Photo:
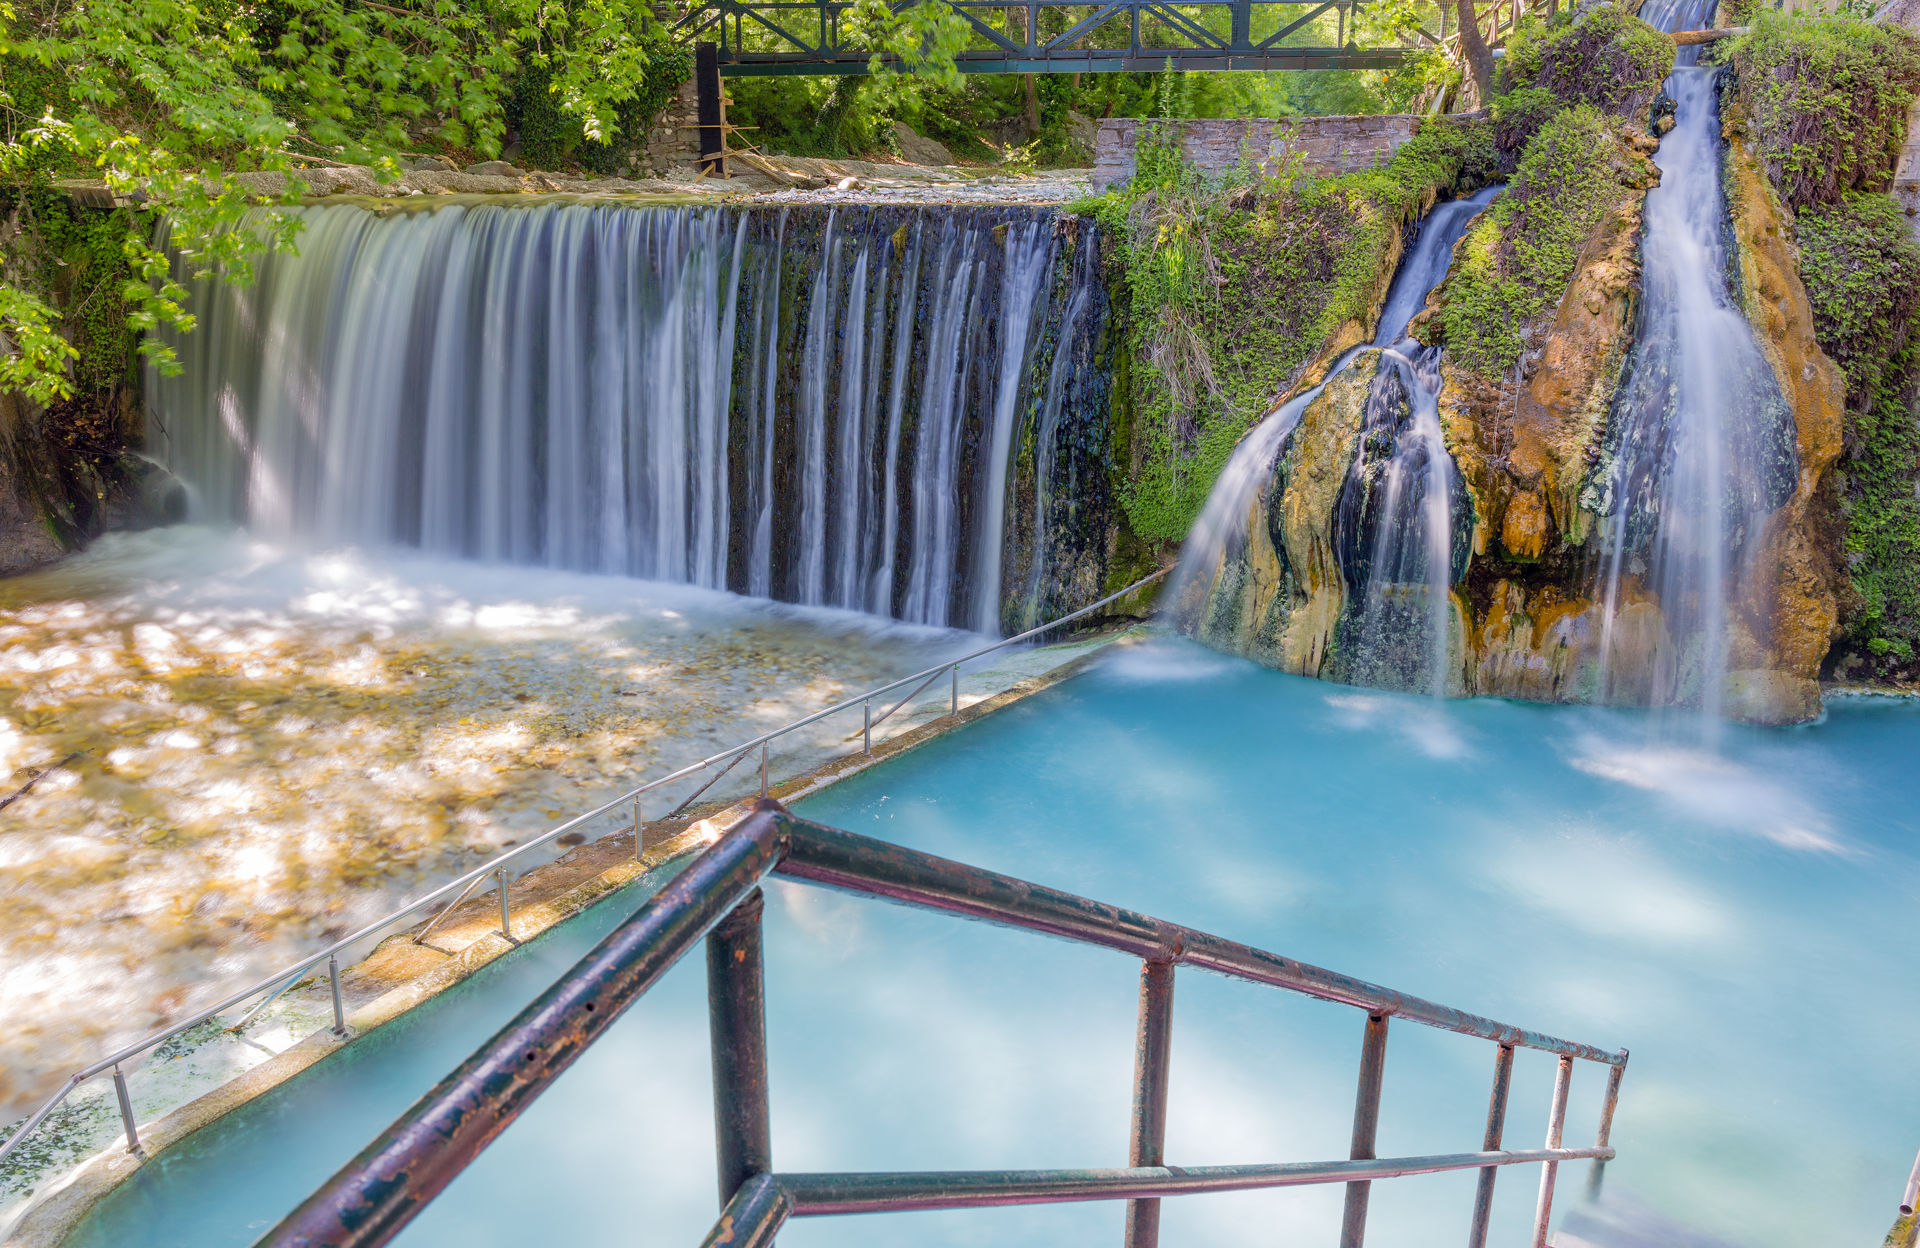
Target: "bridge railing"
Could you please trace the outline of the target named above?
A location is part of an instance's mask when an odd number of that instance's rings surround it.
[[[1033,0],[1011,5],[990,0],[949,0],[971,37],[955,61],[964,72],[1080,72],[1162,70],[1169,62],[1182,69],[1393,68],[1408,55],[1405,47],[1359,48],[1351,42],[1354,20],[1364,7],[1358,0],[1197,0],[1179,3],[1147,0]],[[843,24],[856,6],[848,0],[701,0],[675,25],[675,36],[684,42],[715,42],[721,66],[731,75],[865,73],[873,50]],[[1331,34],[1332,44],[1311,45]]]
[[[1405,1175],[1476,1169],[1480,1174],[1468,1227],[1470,1248],[1484,1248],[1496,1175],[1505,1165],[1542,1165],[1532,1243],[1545,1246],[1560,1163],[1592,1160],[1591,1187],[1598,1190],[1627,1056],[1508,1025],[1162,920],[804,820],[769,799],[722,837],[259,1242],[267,1248],[372,1248],[389,1242],[673,965],[705,939],[721,1215],[706,1248],[766,1246],[788,1217],[1125,1198],[1127,1248],[1155,1248],[1162,1198],[1187,1194],[1335,1183],[1346,1184],[1341,1246],[1363,1245],[1372,1182]],[[1053,936],[1139,958],[1142,964],[1128,1166],[1113,1169],[880,1173],[779,1173],[773,1168],[764,1003],[760,884],[772,875]],[[1170,1167],[1165,1157],[1174,978],[1177,967],[1195,968],[1356,1008],[1365,1016],[1350,1153],[1345,1160],[1207,1167]],[[1479,1151],[1381,1159],[1375,1155],[1389,1019],[1490,1040],[1497,1049],[1483,1145]],[[1559,1059],[1543,1148],[1512,1151],[1502,1147],[1515,1049],[1551,1052]],[[1562,1139],[1574,1061],[1595,1062],[1608,1070],[1593,1146],[1568,1148]]]

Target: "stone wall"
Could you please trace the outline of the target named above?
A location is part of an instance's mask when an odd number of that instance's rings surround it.
[[[1306,171],[1317,174],[1335,174],[1382,165],[1417,132],[1422,119],[1411,114],[1306,116],[1272,119],[1236,119],[1163,121],[1111,118],[1100,121],[1096,139],[1093,183],[1096,194],[1133,175],[1134,154],[1143,127],[1166,124],[1178,129],[1181,148],[1188,162],[1211,172],[1230,170],[1246,158],[1263,163],[1297,152],[1305,156]]]
[[[699,130],[696,88],[694,81],[690,78],[666,104],[647,133],[644,150],[640,158],[641,167],[631,173],[661,177],[675,169],[695,165],[699,154]]]

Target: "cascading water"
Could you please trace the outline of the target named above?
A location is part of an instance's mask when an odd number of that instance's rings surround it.
[[[1503,187],[1495,184],[1469,198],[1437,207],[1422,226],[1422,235],[1390,289],[1373,345],[1381,349],[1358,448],[1335,509],[1335,552],[1355,602],[1338,648],[1345,657],[1345,678],[1359,683],[1426,690],[1443,697],[1448,691],[1453,612],[1450,587],[1464,575],[1468,544],[1456,532],[1455,518],[1463,515],[1461,478],[1446,447],[1438,410],[1441,347],[1424,347],[1404,333],[1407,325],[1449,270],[1453,249],[1473,219]]]
[[[1342,673],[1348,680],[1446,691],[1451,611],[1449,588],[1460,573],[1465,551],[1454,532],[1459,479],[1445,445],[1438,410],[1440,348],[1425,348],[1404,335],[1408,324],[1449,269],[1454,247],[1472,220],[1502,188],[1496,184],[1468,198],[1439,205],[1423,220],[1389,290],[1371,346],[1378,351],[1362,442],[1339,496],[1335,554],[1354,601],[1341,635]],[[1305,410],[1360,355],[1360,348],[1342,355],[1323,381],[1277,408],[1237,446],[1186,542],[1169,596],[1177,623],[1200,636],[1247,633],[1252,626],[1238,617],[1246,605],[1244,549],[1255,524],[1265,524],[1263,497],[1274,484],[1276,469]],[[1418,655],[1409,660],[1405,614],[1414,605]]]
[[[1460,477],[1447,450],[1438,411],[1441,348],[1424,348],[1409,338],[1394,347],[1383,346],[1368,398],[1359,447],[1335,508],[1334,548],[1353,600],[1338,648],[1343,658],[1340,676],[1355,683],[1447,693],[1453,617],[1450,588],[1465,572],[1467,543],[1458,539],[1453,519],[1464,514]]]
[[[198,331],[174,340],[186,372],[150,381],[151,446],[195,491],[201,518],[314,541],[411,546],[446,555],[684,582],[992,632],[1051,589],[1040,551],[1020,566],[1005,591],[1007,548],[1045,524],[1011,489],[1023,441],[1043,456],[1095,407],[1054,376],[1055,344],[1084,340],[1088,315],[1105,315],[1090,230],[1030,208],[921,210],[859,205],[762,211],[547,201],[375,212],[346,206],[304,208],[300,253],[265,257],[252,286],[197,282]]]
[[[1696,706],[1709,727],[1719,716],[1731,651],[1749,623],[1729,607],[1746,597],[1766,517],[1791,496],[1799,465],[1791,413],[1729,285],[1715,71],[1691,67],[1696,49],[1684,48],[1665,89],[1675,105],[1674,124],[1654,157],[1663,177],[1645,203],[1641,311],[1634,351],[1610,421],[1607,464],[1589,485],[1587,503],[1601,516],[1604,619],[1599,690],[1603,698]],[[1629,603],[1650,597],[1658,604],[1659,628],[1652,655],[1615,653],[1627,644],[1618,624]],[[1643,11],[1643,18],[1666,31],[1702,24],[1710,4],[1661,0]],[[1648,687],[1622,688],[1622,668],[1644,673]]]

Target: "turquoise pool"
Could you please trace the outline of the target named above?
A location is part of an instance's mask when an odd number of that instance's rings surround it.
[[[1526,1026],[1632,1051],[1608,1175],[1609,1204],[1660,1241],[1788,1246],[1878,1242],[1920,1139],[1920,1016],[1911,957],[1920,879],[1920,820],[1911,798],[1920,746],[1920,704],[1882,699],[1840,700],[1823,724],[1792,730],[1728,730],[1718,756],[1667,744],[1648,715],[1485,701],[1447,703],[1301,681],[1169,639],[1113,655],[1091,672],[806,801],[808,816],[1198,926]],[[768,981],[775,1157],[782,1170],[1111,1165],[1124,1163],[1137,965],[1114,955],[778,882],[768,889]],[[405,1244],[696,1244],[716,1212],[702,964],[693,958],[670,975],[404,1234]],[[95,1210],[79,1244],[247,1245],[641,900],[636,890],[520,951],[433,1004],[241,1111],[138,1175]],[[1188,1164],[1338,1157],[1345,1151],[1362,1020],[1357,1012],[1183,971],[1177,985],[1168,1160]],[[1493,1058],[1486,1044],[1400,1025],[1389,1039],[1381,1154],[1476,1148]],[[1118,1205],[797,1221],[783,1245],[1116,1243]],[[1238,1231],[1311,1244],[1335,1238],[1341,1193],[1335,1188],[1173,1200],[1165,1206],[1165,1244],[1211,1245]],[[1448,1174],[1376,1184],[1369,1243],[1423,1245],[1465,1235],[1472,1176]],[[1551,1059],[1520,1055],[1508,1140],[1532,1144],[1544,1131]],[[1525,1243],[1537,1172],[1502,1175],[1492,1242]],[[1568,1136],[1590,1137],[1602,1075],[1577,1067]],[[1573,1166],[1561,1190],[1580,1191],[1586,1167]]]

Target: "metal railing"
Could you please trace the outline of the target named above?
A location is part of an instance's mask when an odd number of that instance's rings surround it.
[[[1115,1199],[1127,1199],[1126,1248],[1156,1248],[1161,1198],[1186,1194],[1333,1183],[1346,1184],[1341,1245],[1361,1248],[1372,1182],[1403,1175],[1479,1170],[1469,1248],[1484,1248],[1498,1168],[1519,1164],[1542,1164],[1532,1243],[1544,1248],[1560,1163],[1592,1159],[1591,1190],[1598,1192],[1627,1055],[1524,1030],[1139,913],[804,820],[764,798],[756,811],[724,835],[261,1240],[261,1248],[375,1248],[390,1241],[677,961],[705,938],[721,1216],[705,1248],[769,1244],[787,1217]],[[1115,1169],[882,1173],[775,1173],[772,1164],[759,884],[771,875],[1103,947],[1142,959],[1129,1164]],[[1361,1009],[1366,1015],[1350,1156],[1342,1161],[1205,1167],[1169,1167],[1164,1156],[1175,967],[1192,967]],[[1498,1046],[1484,1142],[1481,1151],[1383,1159],[1375,1156],[1388,1021],[1393,1018],[1489,1040]],[[1503,1139],[1514,1050],[1523,1046],[1559,1057],[1544,1148],[1507,1151]],[[1595,1144],[1566,1148],[1562,1139],[1573,1062],[1578,1058],[1609,1068]]]
[[[1350,38],[1363,0],[1192,0],[1174,5],[1155,0],[1030,0],[1010,5],[998,0],[949,0],[952,15],[964,29],[967,44],[954,53],[954,65],[962,73],[1057,72],[1152,72],[1171,67],[1186,70],[1394,69],[1404,63],[1408,53],[1403,46],[1360,48]],[[898,65],[898,57],[873,43],[849,18],[860,11],[854,0],[702,0],[676,22],[673,35],[684,44],[714,39],[719,64],[729,76],[867,73],[874,57]],[[1323,39],[1328,18],[1336,36],[1332,46],[1301,46],[1288,42],[1299,32]],[[895,11],[915,6],[920,0],[896,0]]]
[[[959,713],[959,670],[964,664],[1025,642],[1087,617],[1163,578],[1172,568],[1161,569],[1116,592],[1060,618],[861,693],[636,787],[509,850],[323,948],[182,1021],[126,1047],[76,1072],[0,1145],[0,1161],[16,1149],[84,1082],[111,1071],[129,1153],[139,1151],[138,1126],[122,1065],[260,995],[268,995],[229,1029],[237,1032],[324,962],[330,980],[334,1034],[345,1035],[347,1028],[340,981],[339,954],[456,893],[414,939],[423,944],[436,925],[492,877],[499,889],[500,933],[512,942],[508,866],[569,832],[631,803],[636,858],[643,852],[641,798],[651,792],[718,767],[707,782],[662,818],[670,819],[686,809],[743,760],[758,750],[761,796],[769,792],[769,747],[774,741],[824,719],[857,707],[863,709],[862,750],[872,753],[872,732],[943,676],[951,674],[950,716]],[[874,718],[873,702],[910,684],[916,687]]]
[[[1915,1248],[1920,1241],[1920,1156],[1917,1156],[1904,1189],[1899,1207],[1899,1215],[1884,1242],[1884,1248]]]

